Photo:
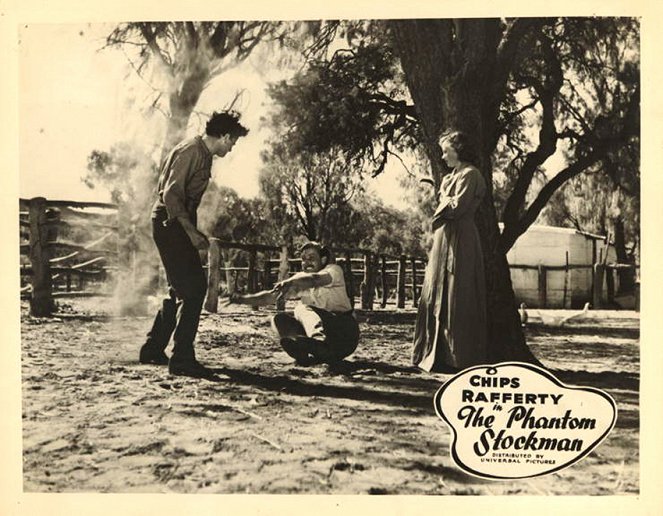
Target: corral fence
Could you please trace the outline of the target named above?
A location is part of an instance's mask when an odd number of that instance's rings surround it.
[[[135,267],[136,242],[135,231],[127,221],[120,221],[121,215],[116,204],[45,199],[45,198],[20,199],[19,213],[21,264],[21,296],[30,300],[30,313],[35,316],[47,316],[55,311],[55,298],[102,296],[113,296],[120,269]],[[222,287],[228,293],[242,290],[250,293],[270,288],[276,283],[301,269],[301,259],[287,247],[222,241],[211,237],[207,260],[208,292],[205,304],[206,311],[216,312]],[[348,292],[354,306],[359,298],[362,309],[371,310],[377,302],[382,308],[390,304],[403,309],[408,301],[416,307],[426,262],[421,258],[376,252],[366,249],[332,248],[337,263],[343,268]],[[228,260],[228,250],[234,250],[237,254]]]
[[[52,200],[39,197],[30,199],[20,199],[21,296],[29,299],[31,315],[48,317],[55,309],[54,299],[61,297],[108,296],[113,294],[120,270],[135,270],[137,248],[136,226],[122,219],[117,205],[107,203]],[[392,254],[361,248],[331,247],[335,260],[344,270],[347,291],[353,305],[358,304],[364,310],[372,310],[378,305],[383,308],[389,305],[404,309],[406,305],[417,306],[426,266],[426,258]],[[289,247],[232,242],[211,238],[206,263],[208,286],[205,310],[216,313],[220,295],[240,291],[252,293],[270,287],[301,269],[301,261]],[[592,269],[592,306],[597,309],[610,303],[615,294],[615,273],[622,268],[635,268],[631,265],[608,263],[604,260],[592,265],[568,265],[562,266],[510,265],[511,269],[537,270],[538,276],[538,307],[547,308],[549,298],[547,284],[548,274],[552,271],[564,271],[564,307],[566,303],[568,276],[573,269]],[[607,285],[607,297],[604,293],[603,285]]]
[[[361,308],[365,310],[373,310],[377,302],[383,308],[392,303],[398,308],[404,308],[407,300],[416,308],[425,270],[425,262],[422,258],[376,252],[368,249],[333,247],[331,249],[337,264],[343,268],[347,292],[353,305],[359,300]],[[301,270],[301,259],[293,254],[287,246],[274,246],[259,244],[244,244],[211,238],[208,261],[208,287],[205,309],[210,312],[216,312],[222,283],[226,285],[226,294],[240,290],[250,293],[272,288],[274,284]],[[237,267],[230,261],[224,261],[224,251],[237,250],[245,253],[245,267]]]
[[[54,298],[110,295],[107,286],[112,273],[117,270],[118,244],[118,234],[117,205],[105,203],[52,200],[39,197],[30,199],[19,199],[21,295],[30,299],[31,314],[35,316],[48,316],[55,310]],[[76,242],[74,237],[94,235],[88,242]]]

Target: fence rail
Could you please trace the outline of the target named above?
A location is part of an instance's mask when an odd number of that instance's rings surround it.
[[[29,296],[31,313],[36,316],[49,316],[55,309],[53,299],[59,297],[77,297],[93,295],[103,295],[103,292],[86,290],[86,282],[95,280],[99,283],[106,282],[109,260],[118,254],[117,244],[113,250],[108,247],[112,238],[117,237],[118,226],[117,219],[117,206],[107,203],[52,200],[39,197],[30,199],[20,199],[19,223],[22,232],[27,230],[29,241],[20,242],[20,250],[29,257],[29,264],[21,266],[21,275],[30,277],[30,285],[21,286],[21,294]],[[59,236],[63,229],[70,229],[76,227],[90,229],[106,229],[105,235],[85,244],[64,240]],[[88,208],[112,210],[112,214],[88,213],[79,210]],[[64,280],[63,291],[55,291],[59,280]],[[72,277],[77,278],[78,290],[73,290]],[[73,217],[69,220],[63,220],[64,215]],[[56,255],[64,251],[64,255]]]
[[[49,315],[54,307],[53,298],[106,295],[102,292],[86,290],[86,281],[105,282],[118,268],[118,259],[122,253],[119,236],[121,229],[116,205],[106,203],[47,200],[43,198],[21,199],[19,216],[21,232],[29,233],[29,240],[20,242],[20,251],[29,257],[29,263],[21,266],[21,277],[30,277],[30,284],[21,285],[21,295],[30,297],[31,314],[39,316]],[[347,292],[354,307],[358,299],[361,309],[370,310],[377,304],[383,308],[390,304],[403,309],[408,301],[416,308],[424,278],[426,258],[391,254],[363,248],[331,247],[337,263],[344,270]],[[243,289],[249,292],[267,289],[301,269],[301,260],[291,255],[291,250],[286,246],[234,242],[211,238],[206,264],[208,285],[205,309],[216,313],[223,283],[228,294]],[[603,287],[607,286],[607,301],[615,296],[615,272],[625,270],[639,271],[635,265],[617,263],[569,264],[567,255],[566,264],[558,266],[510,264],[510,269],[536,271],[538,276],[537,290],[539,306],[545,308],[549,302],[548,273],[564,271],[563,307],[569,294],[569,274],[575,270],[590,270],[592,277],[591,300],[595,309],[604,305]],[[104,233],[99,237],[85,244],[59,239],[61,229],[82,227]],[[228,250],[238,250],[245,253],[239,263],[230,259]],[[82,211],[89,208],[107,210],[111,213],[90,213]],[[74,290],[72,278],[78,280]],[[55,257],[56,252],[66,253]]]
[[[391,298],[398,308],[404,308],[407,298],[416,306],[419,287],[423,278],[424,259],[418,257],[398,256],[376,252],[362,248],[331,247],[331,251],[336,257],[336,262],[344,271],[347,292],[354,307],[358,298],[361,308],[367,310],[373,309],[377,293],[381,295],[380,306],[385,307]],[[220,275],[224,275],[227,294],[239,290],[240,276],[247,291],[252,293],[261,289],[269,289],[278,281],[284,280],[291,274],[301,269],[301,260],[291,256],[288,247],[259,244],[238,243],[211,238],[208,256],[208,285],[205,309],[210,312],[217,312],[222,281]],[[223,259],[222,251],[232,249],[248,252],[247,265],[238,267]],[[258,261],[258,252],[265,255]],[[405,280],[409,274],[409,281]]]

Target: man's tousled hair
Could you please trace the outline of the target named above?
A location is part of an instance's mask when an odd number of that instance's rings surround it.
[[[239,121],[240,117],[239,113],[229,110],[219,112],[214,112],[206,124],[206,135],[219,138],[225,135],[229,135],[236,138],[242,137],[247,135],[249,131]]]

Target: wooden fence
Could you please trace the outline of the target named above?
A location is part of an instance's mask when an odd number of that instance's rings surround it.
[[[540,265],[509,264],[510,270],[529,270],[536,271],[538,279],[537,288],[538,308],[548,308],[549,303],[548,272],[564,272],[562,299],[561,306],[565,308],[573,290],[570,279],[571,270],[588,270],[591,274],[591,282],[588,296],[584,301],[591,302],[592,307],[596,309],[608,306],[613,306],[616,294],[616,274],[621,270],[631,270],[637,279],[639,272],[639,267],[632,264],[610,263],[599,255],[599,262],[594,264],[569,264],[567,251],[565,265],[554,266]],[[635,309],[639,311],[639,281],[635,283]]]
[[[358,298],[363,310],[373,310],[378,295],[381,308],[393,303],[399,308],[404,308],[408,299],[416,308],[424,273],[425,261],[421,258],[402,255],[398,256],[377,252],[367,249],[331,247],[337,264],[343,267],[347,292],[354,307]],[[245,290],[250,293],[272,288],[275,283],[286,278],[291,274],[301,270],[301,259],[292,256],[287,246],[273,246],[258,244],[244,244],[211,238],[208,259],[208,286],[205,309],[210,312],[217,312],[223,273],[227,293],[239,290]],[[244,267],[234,266],[228,259],[224,260],[224,251],[239,250],[246,253]]]
[[[392,303],[398,308],[404,308],[407,302],[416,308],[425,271],[426,260],[419,257],[398,256],[376,252],[367,249],[345,248],[332,248],[336,261],[344,270],[347,292],[354,308],[358,297],[362,310],[372,310],[377,302],[382,309]],[[281,247],[256,244],[243,244],[215,239],[210,239],[208,289],[205,307],[208,312],[216,312],[222,279],[226,286],[226,293],[242,290],[251,293],[271,288],[275,282],[287,278],[290,274],[301,270],[301,259],[292,258],[286,246]],[[615,273],[621,269],[630,269],[638,273],[635,265],[603,262],[595,264],[569,264],[557,266],[510,264],[511,270],[533,270],[538,272],[538,308],[549,308],[548,272],[564,271],[564,286],[562,306],[566,307],[572,291],[570,276],[572,270],[591,270],[591,286],[586,301],[590,301],[594,309],[611,306],[615,297]],[[223,250],[240,250],[246,253],[245,267],[237,267],[222,258]],[[639,309],[638,294],[636,290],[636,309]]]
[[[117,206],[107,203],[49,200],[39,197],[31,199],[20,199],[19,223],[21,228],[21,295],[30,299],[31,314],[35,316],[49,316],[55,309],[54,298],[63,297],[105,296],[113,289],[89,288],[91,283],[96,287],[107,281],[109,271],[117,271],[119,256],[131,251],[121,249],[122,241]],[[377,295],[382,308],[393,303],[402,309],[408,300],[416,307],[424,270],[424,261],[419,258],[404,256],[396,256],[364,249],[332,248],[337,262],[344,270],[348,292],[354,307],[356,298],[360,298],[362,309],[372,309]],[[301,269],[301,259],[292,256],[287,246],[274,246],[221,241],[212,237],[206,268],[208,272],[208,290],[205,306],[211,313],[217,310],[222,274],[225,274],[226,290],[235,291],[241,282],[248,293],[272,287],[274,283]],[[84,228],[86,234],[101,233],[94,240],[84,243],[77,243],[60,238],[64,227],[68,231]],[[239,266],[229,261],[222,260],[222,251],[233,249],[246,253],[245,266]],[[108,213],[91,213],[86,210],[91,208],[102,209]]]
[[[106,295],[103,291],[88,290],[88,282],[99,284],[106,283],[109,271],[116,267],[113,263],[117,255],[117,236],[118,230],[116,205],[104,203],[49,200],[39,197],[30,199],[20,199],[19,224],[21,232],[21,294],[29,297],[31,314],[37,316],[49,316],[54,310],[54,298]],[[102,233],[93,240],[83,244],[61,239],[61,232],[73,233],[77,230],[87,234]],[[112,210],[109,215],[85,212],[89,208]]]
[[[20,225],[22,237],[21,294],[30,298],[31,313],[36,316],[49,316],[54,310],[54,298],[108,295],[109,289],[89,289],[87,284],[102,285],[108,280],[108,273],[117,271],[120,256],[127,254],[127,231],[118,221],[117,205],[105,203],[47,200],[39,197],[31,199],[20,199]],[[416,308],[427,262],[423,258],[403,255],[396,256],[365,248],[331,248],[337,262],[344,270],[347,291],[354,307],[358,298],[362,309],[371,311],[377,303],[384,309],[389,303],[403,309],[407,301]],[[230,242],[211,238],[207,262],[208,289],[205,307],[208,312],[217,312],[221,284],[225,283],[226,293],[242,290],[249,292],[267,289],[301,269],[301,259],[293,256],[287,246],[276,246]],[[511,269],[536,270],[538,274],[538,306],[546,309],[548,302],[547,274],[551,271],[565,271],[563,303],[566,307],[570,271],[577,269],[592,269],[592,307],[599,308],[610,302],[615,296],[615,274],[617,270],[627,268],[638,270],[634,265],[606,263],[605,259],[594,265],[569,265],[567,256],[566,265],[558,266],[528,265],[510,265]],[[76,228],[84,228],[84,235],[99,233],[92,241],[82,244],[58,238],[65,227],[70,232]],[[103,209],[106,213],[92,213],[84,211],[91,208]],[[241,256],[230,257],[230,250],[240,251]],[[602,295],[605,284],[608,296]]]

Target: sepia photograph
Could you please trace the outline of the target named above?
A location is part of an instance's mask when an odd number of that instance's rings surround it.
[[[16,20],[15,187],[8,202],[9,262],[17,278],[5,288],[16,306],[16,358],[18,491],[27,494],[361,495],[416,495],[428,503],[501,496],[509,499],[582,497],[639,501],[643,496],[641,413],[644,380],[641,369],[641,276],[654,291],[659,279],[641,271],[643,256],[653,257],[642,227],[641,153],[643,148],[642,9],[603,15],[451,15],[440,8],[426,15],[301,16],[229,15],[135,17]]]

